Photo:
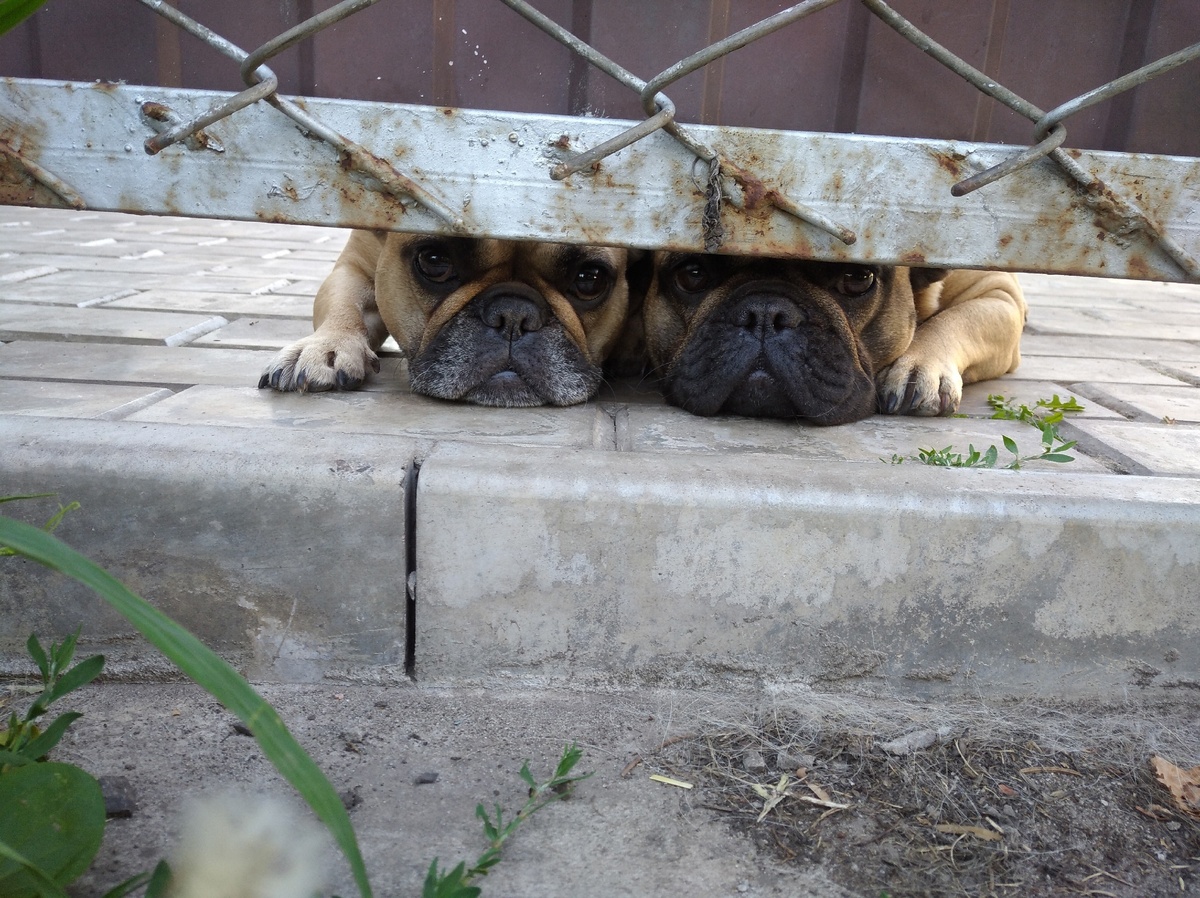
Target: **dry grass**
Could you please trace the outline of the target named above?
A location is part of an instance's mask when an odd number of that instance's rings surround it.
[[[692,736],[674,738],[642,762],[649,768],[698,784],[688,800],[717,812],[787,864],[822,864],[836,881],[855,894],[877,896],[1156,896],[1200,894],[1200,821],[1180,811],[1150,769],[1149,758],[1157,753],[1185,767],[1200,763],[1200,717],[1195,706],[1135,708],[970,703],[933,705],[814,694],[786,699],[754,719],[732,724],[720,715],[696,721]]]

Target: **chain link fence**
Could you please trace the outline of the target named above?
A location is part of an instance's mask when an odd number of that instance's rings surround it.
[[[646,247],[803,256],[873,262],[985,267],[1200,281],[1200,160],[1184,157],[1065,150],[1070,117],[1198,58],[1200,42],[1164,57],[1046,111],[1035,106],[932,39],[882,0],[805,0],[682,59],[644,81],[523,0],[498,0],[638,97],[646,118],[634,123],[583,117],[539,116],[283,97],[269,61],[289,48],[380,0],[343,0],[248,53],[163,0],[137,0],[236,64],[247,89],[235,95],[121,85],[57,85],[18,79],[0,81],[0,202],[299,222],[518,238],[617,243]],[[667,92],[678,80],[762,38],[838,3],[855,3],[981,92],[1030,121],[1029,147],[681,125]],[[157,172],[130,150],[134,140],[160,162]]]

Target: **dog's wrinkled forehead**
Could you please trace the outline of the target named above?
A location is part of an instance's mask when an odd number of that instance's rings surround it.
[[[585,261],[605,261],[615,269],[620,268],[623,250],[607,247],[574,245],[538,242],[519,242],[490,239],[473,240],[454,237],[454,242],[471,268],[480,274],[497,268],[520,269],[525,267],[542,272],[561,271],[574,267]]]
[[[717,255],[672,252],[663,254],[656,267],[660,276],[684,264],[699,264],[705,267],[715,286],[730,280],[742,281],[758,279],[785,280],[796,284],[805,283],[825,290],[842,274],[851,269],[870,271],[880,282],[887,283],[894,276],[895,268],[851,262],[832,262],[798,259],[766,257]]]

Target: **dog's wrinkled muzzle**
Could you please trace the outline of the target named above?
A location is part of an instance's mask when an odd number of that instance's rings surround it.
[[[874,383],[860,363],[854,336],[840,313],[809,301],[786,285],[751,281],[737,288],[695,327],[673,364],[666,389],[668,401],[700,415],[731,414],[759,417],[807,418],[824,425],[862,418],[874,410]]]

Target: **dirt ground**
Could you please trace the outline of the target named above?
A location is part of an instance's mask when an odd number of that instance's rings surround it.
[[[1175,705],[1096,707],[987,702],[921,702],[811,693],[583,692],[526,689],[456,690],[322,684],[260,687],[344,797],[378,896],[417,895],[430,861],[472,860],[486,847],[474,807],[480,802],[520,807],[525,789],[517,774],[525,758],[536,776],[548,773],[566,742],[577,741],[585,752],[578,769],[595,773],[570,798],[539,813],[506,845],[501,862],[482,883],[484,898],[577,895],[849,898],[853,896],[1200,896],[1200,821],[1183,812],[1147,766],[1156,754],[1187,768],[1200,763],[1200,703],[1189,695]],[[179,810],[200,794],[232,791],[242,801],[289,792],[236,719],[190,683],[104,684],[73,694],[70,705],[83,713],[53,756],[119,782],[132,802],[131,815],[110,819],[101,856],[70,893],[90,898],[176,850]],[[327,894],[356,895],[346,867],[331,848]],[[25,696],[11,688],[0,695],[4,715]]]
[[[764,852],[789,865],[824,867],[832,881],[861,896],[1159,896],[1200,894],[1200,788],[1180,804],[1156,776],[1150,758],[1162,752],[1189,768],[1200,758],[1200,725],[1194,705],[1160,709],[1009,706],[976,707],[890,706],[824,697],[816,706],[771,712],[758,723],[677,738],[646,760],[674,777],[698,780],[696,806],[720,815]],[[1200,786],[1199,767],[1192,774],[1193,787]]]

